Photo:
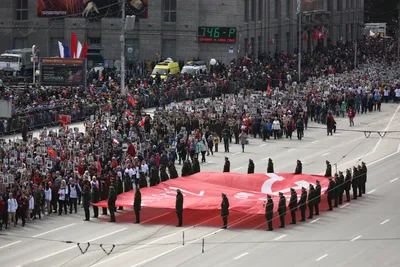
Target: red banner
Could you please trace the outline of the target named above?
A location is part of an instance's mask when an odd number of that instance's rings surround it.
[[[301,194],[301,188],[304,187],[308,190],[310,184],[315,185],[316,180],[320,180],[323,194],[328,187],[329,182],[327,178],[322,176],[304,174],[298,175],[291,173],[248,174],[228,173],[199,173],[191,176],[169,180],[153,187],[145,188],[141,189],[143,207],[161,209],[175,209],[175,204],[176,190],[180,189],[184,196],[184,208],[196,210],[219,210],[221,205],[221,193],[225,193],[229,199],[230,205],[230,210],[250,214],[265,214],[265,209],[264,205],[267,193],[273,197],[275,211],[277,210],[279,198],[278,193],[283,192],[289,202],[291,187],[297,191],[299,199]],[[134,196],[134,190],[117,196],[116,206],[132,207]],[[96,206],[107,207],[107,200],[99,202]]]

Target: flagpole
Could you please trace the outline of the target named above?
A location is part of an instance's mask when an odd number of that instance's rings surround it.
[[[299,39],[298,56],[298,75],[299,85],[301,81],[301,62],[302,60],[301,55],[302,43],[301,45],[302,40],[301,27],[302,20],[301,15],[301,0],[297,0],[298,10],[298,23]]]
[[[126,18],[125,12],[126,0],[122,0],[121,15],[122,15],[121,24],[121,34],[120,38],[121,44],[121,94],[124,95],[126,94],[125,87],[125,16]]]

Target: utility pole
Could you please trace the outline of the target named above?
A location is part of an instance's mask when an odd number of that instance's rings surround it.
[[[301,81],[301,65],[302,57],[301,59],[302,41],[302,36],[301,29],[302,19],[301,4],[301,0],[297,0],[297,4],[298,20],[298,28],[299,36],[298,55],[298,75],[299,85]]]
[[[400,0],[399,0],[398,9],[399,13],[398,18],[398,24],[399,22],[398,27],[397,33],[398,37],[398,45],[397,43],[398,49],[398,65],[400,65]]]
[[[126,0],[122,0],[121,15],[122,13],[121,24],[121,34],[120,38],[121,46],[121,94],[124,95],[127,93],[125,89],[125,23],[126,17],[125,12],[126,4]]]
[[[354,69],[357,69],[357,40],[355,40],[354,51]]]

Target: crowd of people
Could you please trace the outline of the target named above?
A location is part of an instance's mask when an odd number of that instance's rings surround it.
[[[355,124],[354,116],[367,112],[380,112],[382,101],[398,101],[400,97],[398,70],[392,67],[390,53],[393,42],[369,38],[360,44],[358,58],[361,67],[352,71],[352,44],[343,44],[334,48],[317,47],[314,51],[304,53],[302,84],[295,80],[297,61],[295,56],[278,53],[274,55],[248,56],[229,66],[219,65],[213,74],[199,77],[184,76],[170,77],[165,82],[155,77],[131,78],[127,95],[122,95],[117,83],[112,78],[106,79],[101,89],[92,85],[88,88],[27,88],[22,92],[15,92],[11,89],[3,88],[2,94],[13,99],[15,113],[13,117],[0,123],[0,133],[6,134],[22,130],[22,140],[12,141],[2,140],[0,154],[2,175],[0,213],[2,224],[16,223],[19,217],[25,225],[26,218],[40,218],[45,214],[56,214],[60,216],[77,211],[79,204],[85,208],[85,220],[90,220],[89,205],[108,199],[109,211],[102,209],[102,215],[110,214],[110,221],[115,222],[115,211],[123,208],[114,206],[118,195],[136,188],[151,186],[179,176],[174,164],[183,164],[181,177],[200,172],[200,165],[215,153],[228,153],[231,142],[241,145],[243,153],[250,136],[264,140],[271,139],[292,138],[292,132],[297,131],[298,140],[303,137],[310,121],[327,125],[327,135],[335,133],[335,116],[348,116],[350,126]],[[48,121],[60,125],[59,131],[42,130],[39,138],[34,138],[28,133],[37,126],[36,121]],[[57,116],[61,114],[71,116],[72,121],[85,120],[85,133],[60,123]],[[157,106],[153,116],[147,115],[143,108]],[[378,57],[376,52],[385,46],[387,52]],[[94,217],[100,216],[97,208],[93,207]],[[224,150],[218,146],[223,143]]]

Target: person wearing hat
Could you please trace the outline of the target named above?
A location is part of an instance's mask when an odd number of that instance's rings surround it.
[[[222,229],[227,229],[228,224],[229,208],[229,201],[227,197],[223,192],[222,194],[221,211],[221,216],[223,220],[223,225]]]
[[[116,222],[115,216],[116,204],[117,194],[116,194],[114,186],[110,186],[109,189],[108,203],[108,207],[110,214],[110,221],[108,222]]]
[[[358,183],[358,191],[359,195],[357,196],[362,197],[363,191],[362,192],[363,182],[363,176],[362,169],[361,165],[358,165],[357,169]]]
[[[300,160],[297,160],[296,168],[295,170],[295,174],[302,174],[302,164]]]
[[[253,174],[255,170],[255,166],[253,160],[251,159],[249,159],[248,170],[248,174]]]
[[[362,162],[361,170],[362,172],[363,177],[362,182],[362,193],[364,194],[366,193],[366,189],[367,175],[367,167],[365,163],[366,162]]]
[[[315,196],[316,196],[314,204],[315,204],[314,209],[315,207],[315,215],[319,215],[319,204],[321,200],[321,187],[320,182],[318,179],[316,182],[315,192]]]
[[[316,199],[316,195],[314,187],[311,183],[309,186],[308,199],[309,215],[308,219],[312,219],[314,214],[314,208]]]
[[[183,216],[183,206],[184,198],[182,193],[180,189],[177,189],[176,201],[175,208],[178,219],[178,222],[177,227],[181,227],[183,223],[182,224]]]
[[[350,169],[347,169],[346,171],[346,175],[344,181],[344,189],[346,196],[346,202],[350,202],[350,196],[351,180],[351,173]]]
[[[273,219],[273,215],[274,203],[271,196],[269,195],[267,195],[267,201],[266,205],[264,204],[266,208],[265,211],[265,216],[267,221],[268,227],[267,231],[273,231],[272,221]]]
[[[326,171],[324,176],[327,177],[331,177],[332,175],[332,167],[329,161],[327,159],[326,164]]]
[[[271,158],[268,159],[267,173],[274,173],[274,166],[273,162]]]
[[[299,209],[300,207],[301,215],[301,220],[299,220],[303,222],[306,221],[306,211],[307,193],[306,188],[302,187],[302,191],[300,199],[298,203]]]
[[[279,197],[280,197],[278,205],[278,210],[281,224],[280,228],[285,228],[285,224],[286,206],[286,198],[281,191],[280,193],[279,191]]]
[[[92,180],[91,197],[91,202],[94,204],[98,203],[100,200],[100,194],[99,190],[98,183],[93,183],[93,181]],[[93,218],[98,218],[99,213],[99,209],[98,206],[92,205],[94,214]]]
[[[292,188],[290,189],[291,195],[289,202],[289,206],[291,214],[291,218],[292,220],[291,224],[296,224],[296,212],[298,209],[298,205],[297,201],[298,201],[297,197],[297,193],[294,188]]]
[[[100,192],[101,200],[107,200],[108,196],[108,188],[104,180],[101,181],[101,185]],[[107,208],[103,207],[102,208],[102,215],[107,215]]]
[[[327,199],[329,208],[328,211],[332,211],[333,210],[332,205],[332,201],[335,197],[335,182],[331,179],[333,178],[329,177],[329,182],[327,192],[328,194]]]
[[[230,172],[230,162],[228,157],[225,157],[225,161],[224,165],[223,172]]]
[[[339,175],[337,179],[340,182],[336,182],[336,184],[338,187],[338,204],[341,205],[343,204],[343,200],[344,186],[344,176],[342,171],[339,171]]]
[[[357,199],[358,194],[357,193],[359,181],[358,174],[357,166],[356,168],[354,165],[353,170],[353,174],[351,182],[352,183],[353,199]]]
[[[142,199],[141,196],[140,187],[136,187],[136,189],[134,199],[134,209],[136,221],[135,223],[138,224],[140,224],[140,219],[141,203]]]

